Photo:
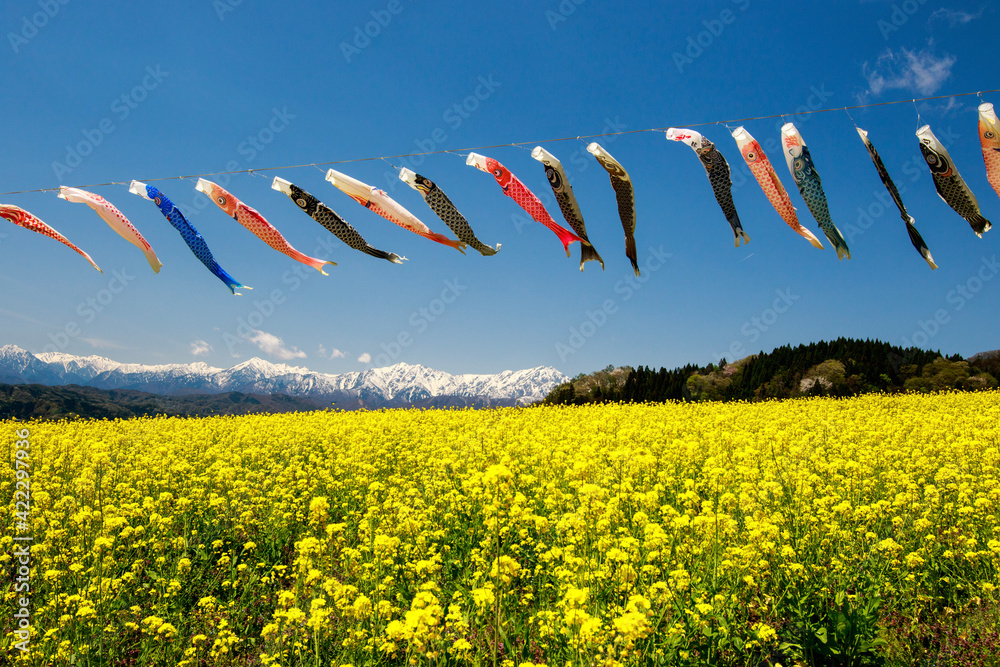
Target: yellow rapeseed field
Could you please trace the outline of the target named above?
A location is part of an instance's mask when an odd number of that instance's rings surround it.
[[[5,583],[16,580],[18,536],[31,536],[29,592],[3,589],[0,661],[30,665],[474,665],[876,664],[887,652],[908,650],[891,631],[929,617],[997,618],[1000,528],[1000,391],[720,404],[612,405],[485,410],[334,412],[262,416],[43,423],[0,422],[8,456],[0,476],[5,501],[0,561]],[[14,499],[20,469],[30,481],[31,508],[20,532]],[[30,595],[30,641],[19,648],[14,616]]]

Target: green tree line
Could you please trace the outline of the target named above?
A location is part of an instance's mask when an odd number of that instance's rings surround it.
[[[576,404],[619,401],[630,402],[761,400],[802,396],[851,396],[872,392],[975,390],[996,387],[1000,366],[1000,351],[985,352],[964,360],[960,355],[944,356],[939,352],[900,347],[877,340],[842,338],[792,347],[788,345],[732,362],[725,359],[703,366],[690,364],[670,370],[645,366],[616,368],[612,366],[588,375],[583,374],[554,388],[543,402],[549,404]]]

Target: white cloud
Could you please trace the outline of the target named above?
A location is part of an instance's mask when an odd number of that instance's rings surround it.
[[[367,364],[371,362],[371,357],[370,353],[365,352],[358,357],[356,361]]]
[[[931,20],[946,20],[952,28],[959,25],[963,25],[979,19],[982,15],[985,8],[981,8],[978,12],[972,13],[959,10],[953,10],[945,8],[940,8],[931,14]]]
[[[203,340],[197,339],[191,343],[191,347],[190,350],[192,355],[197,356],[203,355],[210,352],[214,349],[210,344]]]
[[[902,47],[897,51],[887,47],[878,57],[873,67],[867,62],[863,63],[862,72],[868,83],[870,91],[875,97],[888,90],[901,90],[918,93],[922,95],[930,95],[937,91],[949,77],[956,60],[954,56],[946,55],[938,58],[928,48],[916,52]]]
[[[262,352],[282,360],[288,360],[296,358],[306,358],[306,353],[295,347],[287,347],[284,342],[280,337],[258,330],[254,330],[254,334],[246,340],[257,345]]]
[[[324,345],[319,345],[318,349],[318,353],[320,357],[327,358],[331,359],[342,358],[346,356],[344,352],[336,348],[331,349],[328,354],[326,349]]]

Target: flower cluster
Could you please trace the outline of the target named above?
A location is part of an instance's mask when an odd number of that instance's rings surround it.
[[[175,664],[180,665],[433,664],[573,665],[812,663],[831,655],[861,657],[879,652],[887,618],[916,618],[929,610],[998,609],[1000,544],[1000,392],[719,404],[611,405],[482,410],[340,412],[189,419],[32,423],[32,624],[37,630],[29,652],[12,657],[21,664]],[[13,501],[0,523],[0,572],[12,579]],[[0,598],[0,614],[10,619],[17,598],[9,586]],[[3,498],[14,497],[13,465],[0,472]],[[15,423],[0,423],[13,452]]]

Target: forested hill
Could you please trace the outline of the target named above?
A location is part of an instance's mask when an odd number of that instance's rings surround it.
[[[164,396],[133,390],[105,390],[75,385],[56,386],[0,384],[0,419],[16,418],[21,420],[40,419],[48,420],[81,418],[110,419],[162,415],[169,416],[234,415],[318,410],[329,406],[305,398],[276,394],[267,395],[230,392],[219,394],[197,394],[181,396]]]
[[[906,349],[876,340],[839,338],[833,341],[782,347],[732,362],[723,359],[718,363],[702,367],[691,364],[670,370],[642,366],[605,369],[589,375],[581,375],[555,388],[545,399],[545,403],[578,404],[603,401],[656,402],[671,400],[757,400],[813,395],[851,396],[870,392],[929,391],[941,389],[971,390],[996,387],[1000,369],[1000,351],[980,353],[967,360],[958,355],[945,358],[941,353],[910,348]]]

